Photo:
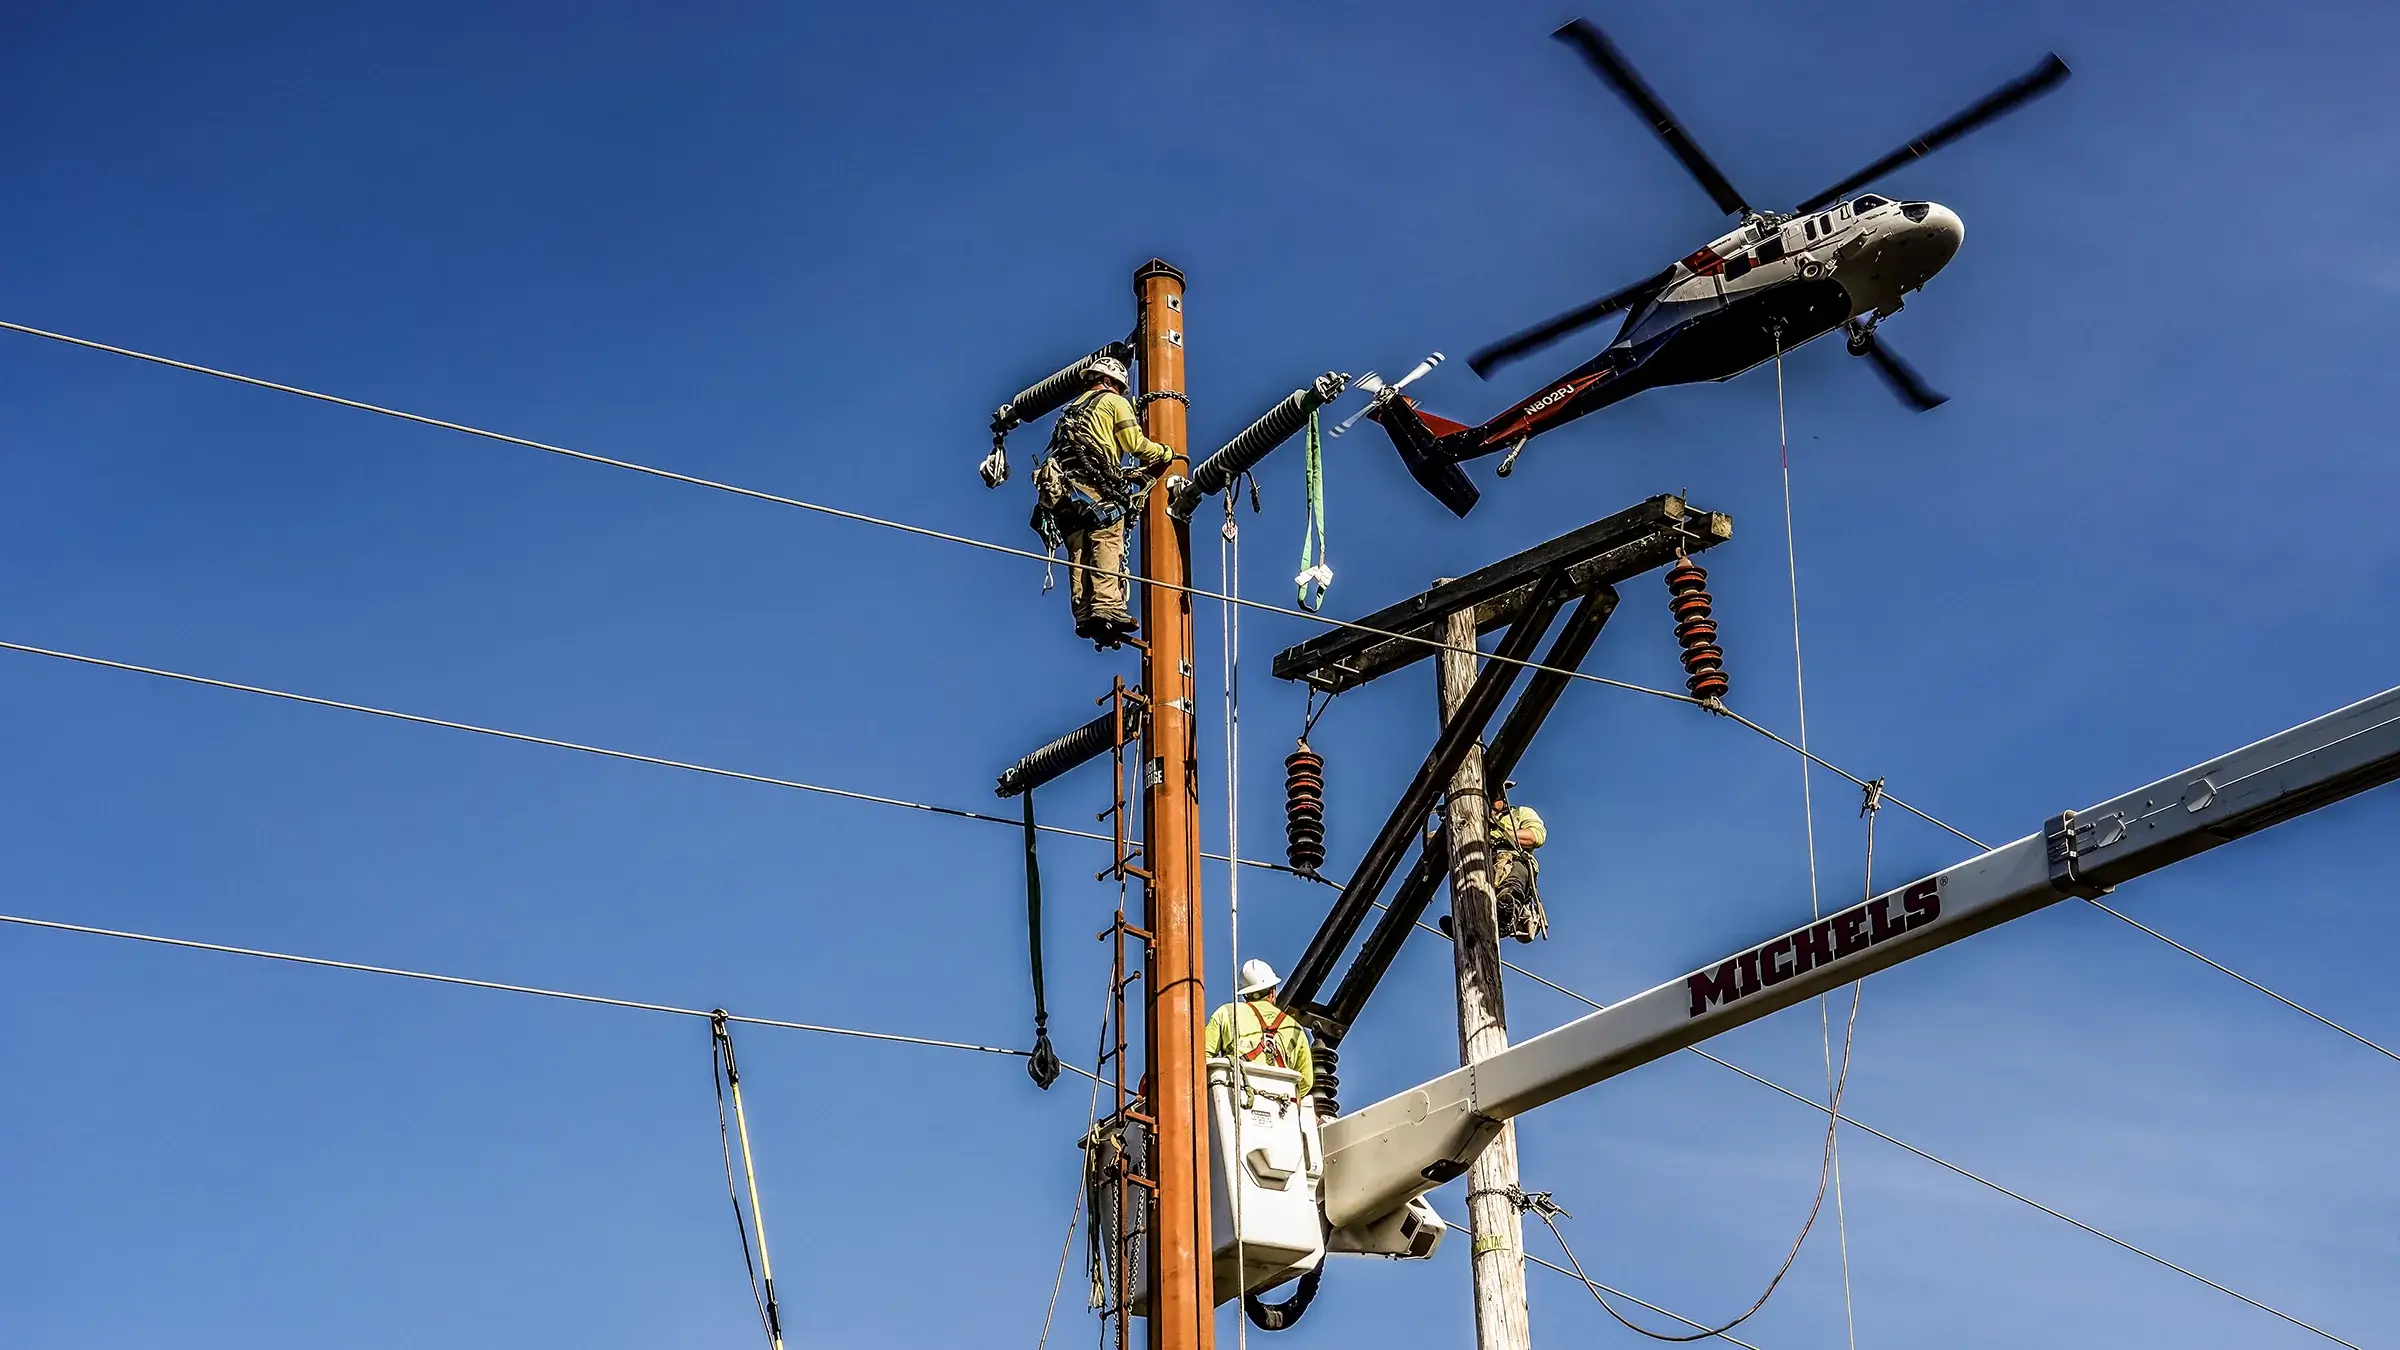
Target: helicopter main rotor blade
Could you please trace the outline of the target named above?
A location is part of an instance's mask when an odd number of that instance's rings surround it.
[[[1794,213],[1804,215],[1838,200],[1905,163],[1924,156],[1960,138],[2054,88],[2068,77],[2070,70],[2055,53],[2050,53],[2031,71],[2011,81],[1928,132],[1828,188],[1800,203]]]
[[[1554,31],[1554,37],[1576,48],[1592,68],[1637,112],[1710,196],[1720,210],[1730,215],[1746,215],[1750,211],[1745,201],[1603,32],[1587,20],[1577,18]]]
[[[1880,338],[1870,334],[1867,340],[1866,353],[1895,395],[1919,412],[1928,411],[1946,402],[1947,396],[1932,390],[1911,366],[1882,344]]]
[[[1469,366],[1486,379],[1495,370],[1617,312],[1647,300],[1673,277],[1673,265],[1657,274],[1483,348],[1469,356]]]

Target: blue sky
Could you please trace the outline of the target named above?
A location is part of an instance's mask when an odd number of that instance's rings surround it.
[[[0,17],[0,317],[1021,545],[1024,480],[994,495],[973,479],[989,409],[1026,379],[1126,328],[1129,269],[1156,253],[1188,270],[1195,433],[1212,444],[1308,375],[1454,354],[1685,254],[1719,226],[1703,195],[1546,33],[1574,11],[1521,5],[767,7],[17,4]],[[1989,840],[2387,687],[2400,663],[2390,352],[2400,332],[2395,14],[2374,5],[1868,4],[1592,11],[1755,197],[1796,200],[2057,48],[2077,72],[2060,94],[1886,184],[1961,212],[1965,250],[1885,333],[1953,402],[1913,417],[1829,343],[1786,366],[1814,745]],[[1073,642],[1037,567],[11,336],[0,342],[0,637],[895,796],[983,809],[993,772],[1083,716],[1120,663]],[[704,1026],[687,1021],[17,929],[0,935],[0,1339],[12,1345],[719,1346],[756,1336],[718,1171]],[[681,1004],[1013,1045],[1027,1036],[1016,840],[1012,832],[7,655],[0,663],[7,912]],[[1868,983],[1849,1107],[1860,1118],[2366,1345],[2400,1312],[2400,1188],[2389,1150],[2400,1068],[2088,909],[2066,904]],[[740,1040],[788,1320],[800,1345],[1032,1343],[1065,1233],[1086,1096],[1033,1090],[1014,1061],[749,1030]],[[1790,924],[1809,904],[1795,760],[1688,708],[1579,686],[1518,775],[1554,830],[1544,869],[1555,934],[1525,965],[1609,999]],[[1373,436],[1328,455],[1335,609],[1354,614],[1663,490],[1736,515],[1738,539],[1709,557],[1739,708],[1795,726],[1771,373],[1724,385],[1652,393],[1540,442],[1463,524],[1418,495]],[[1746,1305],[1806,1210],[1820,1132],[1808,1110],[1685,1055],[1542,1110],[1522,1127],[1527,1184],[1556,1192],[1595,1275],[1700,1318]],[[2300,1346],[2322,1342],[1871,1139],[1845,1146],[1859,1344]],[[2400,1035],[2388,788],[2125,888],[2129,911],[2386,1043]],[[1426,679],[1345,696],[1324,722],[1336,867],[1355,857],[1433,732]],[[1462,1242],[1425,1265],[1341,1264],[1291,1345],[1468,1343]],[[1345,1097],[1361,1103],[1455,1063],[1445,951],[1413,944],[1344,1054]],[[1098,852],[1051,842],[1051,996],[1065,1052],[1088,1057],[1104,967]],[[1307,625],[1246,621],[1244,835],[1254,853],[1277,836],[1275,777],[1302,702],[1264,669]],[[1846,1345],[1836,1233],[1823,1227],[1748,1338],[1770,1349]],[[1268,465],[1263,515],[1242,517],[1249,594],[1282,601],[1300,533],[1297,455]],[[1662,589],[1636,581],[1588,668],[1648,685],[1675,678]],[[1243,886],[1243,952],[1287,963],[1323,911],[1322,891],[1256,874]],[[1815,1016],[1792,1012],[1725,1038],[1725,1055],[1804,1090],[1823,1076]],[[1854,794],[1818,780],[1819,864],[1831,896],[1859,885]],[[1628,1343],[1570,1282],[1532,1271],[1537,1334]],[[1892,881],[1960,857],[1956,840],[1892,815],[1876,870]],[[1422,387],[1434,410],[1488,416],[1540,371],[1484,387],[1458,361]],[[1576,1011],[1529,986],[1510,991],[1520,1033]],[[1104,804],[1090,774],[1043,796],[1059,823]],[[1229,974],[1221,873],[1210,874],[1211,966]],[[1059,1337],[1088,1337],[1070,1274]]]

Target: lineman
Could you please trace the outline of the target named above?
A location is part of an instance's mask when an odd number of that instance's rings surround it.
[[[1217,1008],[1207,1021],[1203,1051],[1208,1058],[1238,1057],[1246,1063],[1264,1063],[1293,1070],[1298,1074],[1297,1091],[1302,1098],[1309,1096],[1314,1084],[1313,1058],[1306,1032],[1299,1023],[1273,1001],[1280,979],[1267,962],[1254,958],[1242,962],[1237,1000]]]
[[[1127,368],[1117,357],[1103,355],[1090,363],[1087,389],[1058,413],[1045,460],[1035,473],[1037,530],[1064,543],[1071,564],[1070,593],[1076,633],[1103,648],[1115,647],[1139,627],[1127,608],[1125,565],[1126,516],[1152,476],[1170,462],[1175,452],[1144,435],[1126,392],[1130,384]],[[1056,530],[1041,529],[1045,514]]]
[[[1547,924],[1536,886],[1539,864],[1533,853],[1546,843],[1546,826],[1532,807],[1510,806],[1507,793],[1517,785],[1512,779],[1491,795],[1490,807],[1490,838],[1493,854],[1493,882],[1498,905],[1498,925],[1501,933],[1525,943],[1547,935]]]

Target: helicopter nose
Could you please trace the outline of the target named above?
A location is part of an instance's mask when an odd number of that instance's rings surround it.
[[[1964,230],[1963,221],[1955,212],[1937,202],[1911,202],[1902,209],[1910,221],[1925,263],[1937,270],[1955,256],[1963,242]]]

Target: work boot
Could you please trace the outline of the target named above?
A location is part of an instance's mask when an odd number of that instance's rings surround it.
[[[1075,616],[1074,632],[1077,637],[1089,640],[1099,640],[1113,630],[1113,625],[1106,616],[1087,614],[1079,614]]]
[[[1089,621],[1093,631],[1084,635],[1093,640],[1097,649],[1114,649],[1139,630],[1139,623],[1129,613],[1120,610],[1098,612]]]

